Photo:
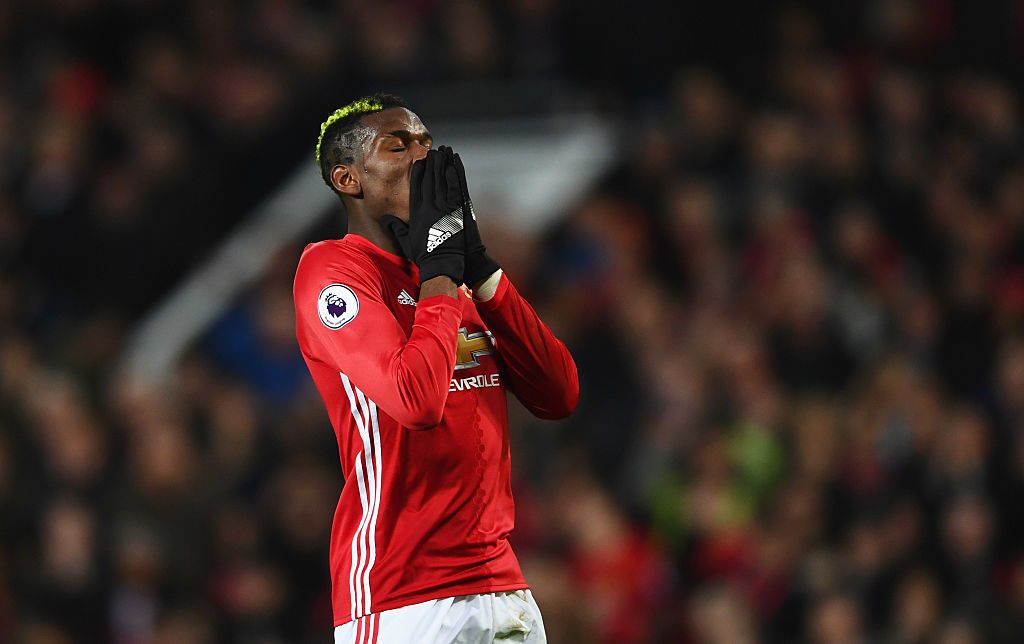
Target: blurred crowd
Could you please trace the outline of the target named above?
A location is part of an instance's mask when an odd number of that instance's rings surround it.
[[[1024,149],[1019,68],[1024,60],[1024,6],[1010,1],[905,0],[793,4],[742,17],[749,52],[718,28],[736,17],[678,27],[708,47],[695,51],[675,41],[674,21],[696,17],[640,1],[623,23],[613,3],[558,0],[410,0],[403,2],[38,0],[0,3],[0,642],[138,644],[329,641],[331,617],[327,552],[331,518],[342,482],[333,433],[295,345],[290,284],[302,243],[288,247],[160,386],[120,380],[113,369],[134,322],[295,165],[307,160],[321,115],[367,89],[401,90],[404,84],[552,79],[585,86],[622,125],[622,161],[557,226],[533,238],[516,232],[513,212],[480,213],[484,237],[509,274],[573,351],[581,374],[581,408],[559,425],[535,420],[511,402],[517,526],[512,542],[543,611],[550,642],[887,644],[1017,642],[1024,633],[1024,447]],[[606,37],[638,24],[650,27],[632,44]],[[310,233],[309,240],[341,235],[338,220]]]

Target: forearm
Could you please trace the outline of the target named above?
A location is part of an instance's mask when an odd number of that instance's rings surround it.
[[[503,271],[499,268],[482,280],[472,286],[474,298],[480,302],[488,302],[494,297],[501,282]]]
[[[421,284],[419,297],[421,301],[430,297],[438,295],[446,295],[454,298],[458,298],[458,287],[451,278],[445,275],[441,275],[436,277],[432,278]]]
[[[461,317],[456,300],[434,295],[423,297],[421,292],[420,304],[417,308],[416,317],[408,342],[390,359],[384,380],[394,383],[394,397],[389,400],[389,406],[395,410],[394,418],[411,429],[424,429],[436,425],[440,420],[449,391],[449,384],[455,364],[458,328]],[[437,295],[448,295],[444,292]]]
[[[565,417],[574,410],[578,400],[579,386],[576,366],[567,348],[540,319],[532,307],[518,293],[506,277],[501,277],[498,288],[487,301],[478,302],[477,309],[496,339],[498,351],[502,359],[511,390],[530,411],[539,417],[551,419]]]

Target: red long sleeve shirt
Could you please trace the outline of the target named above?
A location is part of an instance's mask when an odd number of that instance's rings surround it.
[[[506,391],[512,391],[527,408],[542,418],[563,418],[574,409],[578,395],[577,369],[565,345],[556,339],[504,275],[489,302],[475,302],[464,288],[457,299],[442,295],[419,301],[418,271],[411,262],[384,251],[360,236],[351,235],[306,246],[293,283],[298,343],[335,429],[345,481],[333,520],[330,553],[335,627],[362,616],[441,597],[527,588],[507,538],[515,522],[511,487]]]

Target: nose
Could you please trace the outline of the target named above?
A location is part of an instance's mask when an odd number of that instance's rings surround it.
[[[421,160],[426,157],[429,150],[428,148],[418,141],[412,141],[410,148],[411,156],[413,162]]]

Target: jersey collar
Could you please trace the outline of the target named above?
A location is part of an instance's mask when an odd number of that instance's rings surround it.
[[[363,249],[367,252],[397,266],[404,268],[408,266],[409,262],[405,257],[394,254],[379,247],[368,239],[359,235],[352,233],[348,233],[342,239],[343,242],[357,246]]]

